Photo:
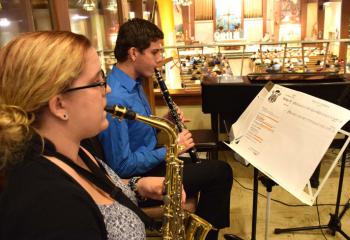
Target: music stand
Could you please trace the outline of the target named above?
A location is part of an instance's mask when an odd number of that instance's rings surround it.
[[[253,199],[253,203],[252,224],[252,230],[251,239],[254,240],[256,239],[256,229],[257,209],[258,189],[258,176],[259,170],[255,168],[254,169],[254,180]],[[350,141],[349,137],[344,141],[345,143],[334,162],[336,163],[340,158],[342,156],[344,156],[344,162],[345,160],[345,154],[343,155],[343,152],[344,154],[346,148]],[[343,103],[344,99],[348,97],[348,95],[350,87],[348,85],[344,92],[343,90],[341,96],[341,97],[337,99],[339,101],[335,101],[340,105],[344,105],[339,103]],[[348,136],[350,136],[350,133],[341,130],[338,132],[340,132]],[[317,191],[316,194],[312,194],[312,198],[315,199],[320,191]],[[330,170],[327,174],[327,179],[329,176],[331,171]],[[309,192],[310,190],[310,185],[311,187],[310,181],[308,185],[309,187]],[[331,222],[335,222],[336,225],[338,221],[333,221]],[[338,209],[336,213],[335,215],[338,215]],[[335,166],[334,164],[333,162],[333,166],[332,170]],[[343,175],[341,175],[341,180],[343,177]],[[340,229],[337,231],[341,230],[339,227],[336,229]],[[325,183],[323,182],[321,185],[321,186]],[[341,192],[341,189],[338,190]],[[322,86],[323,84],[319,85]],[[342,216],[343,212],[341,215]]]
[[[350,240],[350,238],[341,228],[341,219],[345,213],[350,207],[350,199],[349,199],[340,213],[339,212],[341,198],[343,182],[345,168],[346,154],[348,150],[346,143],[349,142],[350,135],[344,131],[344,135],[346,136],[342,142],[343,148],[340,153],[344,150],[342,154],[341,163],[340,173],[339,178],[337,195],[336,206],[334,214],[330,214],[330,220],[327,225],[311,226],[302,227],[288,228],[283,229],[277,228],[275,229],[274,233],[277,234],[296,231],[300,231],[320,229],[330,229],[332,237],[337,231],[342,235],[348,240]],[[350,86],[346,87],[337,101],[339,105],[348,108],[350,103]],[[345,125],[347,130],[349,129],[349,122]]]
[[[284,229],[276,228],[274,232],[275,234],[288,233],[286,232],[301,231],[309,230],[322,229],[330,229],[331,231],[331,235],[333,235],[334,236],[336,232],[338,232],[344,236],[347,240],[350,240],[350,238],[341,228],[341,219],[345,213],[350,207],[350,200],[346,203],[342,211],[339,214],[339,210],[341,198],[343,182],[345,167],[346,156],[347,148],[342,155],[341,162],[340,174],[339,178],[338,189],[337,195],[336,206],[334,214],[329,214],[331,215],[329,223],[327,225],[309,226],[304,227],[286,228]],[[349,139],[349,136],[347,136],[347,139]]]

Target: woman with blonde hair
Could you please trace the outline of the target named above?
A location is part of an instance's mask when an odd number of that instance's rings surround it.
[[[129,184],[120,178],[100,160],[96,159],[85,149],[80,146],[80,140],[96,135],[108,126],[104,109],[106,105],[106,95],[111,91],[101,75],[101,69],[98,56],[88,39],[83,36],[69,32],[33,32],[17,37],[0,50],[0,169],[5,170],[6,180],[4,191],[0,195],[0,239],[145,239],[145,227],[155,227],[154,223],[143,214],[135,205],[136,199],[134,190],[143,197],[162,199],[163,178],[145,177]]]

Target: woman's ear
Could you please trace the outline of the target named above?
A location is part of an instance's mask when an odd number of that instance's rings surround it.
[[[62,95],[57,95],[55,96],[49,100],[48,104],[49,110],[52,114],[60,119],[65,121],[68,120],[69,117],[67,111],[65,107],[64,101]]]

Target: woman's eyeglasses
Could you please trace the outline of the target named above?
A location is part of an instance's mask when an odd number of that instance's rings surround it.
[[[68,89],[63,92],[64,93],[70,92],[83,89],[89,88],[98,87],[98,86],[104,89],[105,93],[107,88],[107,83],[106,81],[103,81],[99,82],[83,86],[71,88]]]

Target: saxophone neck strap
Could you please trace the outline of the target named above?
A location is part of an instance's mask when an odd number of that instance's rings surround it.
[[[155,221],[147,215],[133,202],[126,196],[120,188],[113,183],[107,175],[106,171],[98,160],[98,165],[96,165],[84,151],[80,147],[79,151],[79,155],[90,171],[86,170],[75,163],[70,159],[64,155],[56,151],[56,149],[45,148],[43,153],[48,156],[53,156],[65,163],[76,171],[80,175],[110,195],[110,197],[131,210],[139,217],[148,229],[153,230],[160,230],[161,224]]]

